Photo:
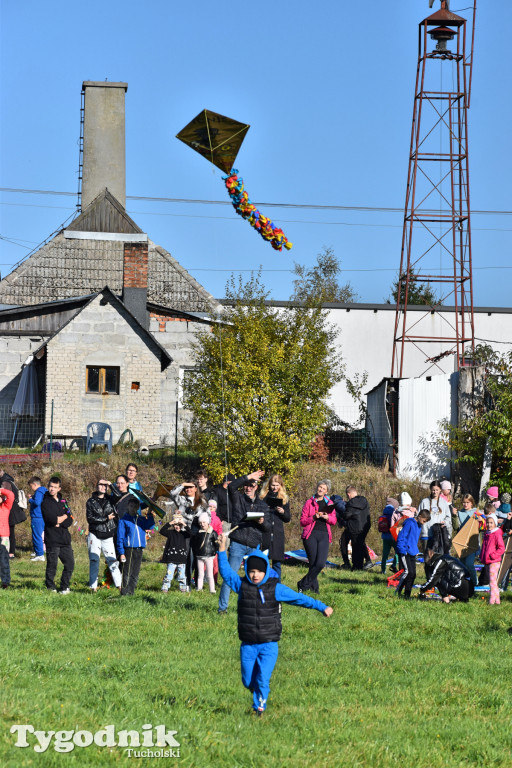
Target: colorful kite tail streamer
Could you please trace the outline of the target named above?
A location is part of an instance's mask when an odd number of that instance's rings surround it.
[[[282,230],[274,225],[271,220],[261,214],[251,202],[244,188],[243,179],[238,176],[238,170],[233,168],[228,176],[223,177],[224,182],[236,212],[249,222],[252,227],[267,241],[271,244],[272,248],[276,250],[281,251],[283,247],[290,251],[293,244],[289,242]]]

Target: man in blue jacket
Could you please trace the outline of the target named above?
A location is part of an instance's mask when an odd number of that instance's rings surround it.
[[[45,562],[44,553],[43,534],[45,525],[41,508],[41,504],[47,489],[42,484],[41,478],[37,476],[30,477],[29,484],[32,494],[29,499],[31,520],[31,525],[34,553],[30,559],[34,562]]]
[[[328,617],[332,614],[333,609],[305,594],[296,592],[279,582],[276,572],[271,569],[267,555],[259,549],[251,550],[245,561],[245,577],[241,578],[229,565],[226,554],[226,537],[222,535],[219,539],[219,570],[224,581],[238,596],[238,632],[241,643],[240,653],[242,678],[243,685],[250,690],[253,695],[252,711],[260,716],[264,713],[270,689],[270,679],[277,660],[278,652],[278,642],[282,633],[281,616],[281,602],[287,602],[299,606],[318,610]]]
[[[400,563],[404,571],[396,591],[399,597],[403,590],[405,599],[410,599],[412,589],[416,575],[416,556],[419,554],[418,543],[421,527],[430,520],[430,512],[426,510],[419,511],[418,518],[407,518],[399,533],[397,538],[396,549],[399,556]]]

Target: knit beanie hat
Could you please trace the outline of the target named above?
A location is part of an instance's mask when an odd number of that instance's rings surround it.
[[[452,487],[451,483],[447,480],[443,480],[440,484],[442,491],[451,491]]]
[[[396,510],[399,505],[399,501],[396,499],[392,497],[387,497],[386,500],[386,505],[392,505]]]
[[[501,499],[502,503],[507,504],[509,504],[511,500],[511,494],[510,494],[506,492],[501,495]]]
[[[264,572],[266,572],[267,567],[267,563],[265,559],[256,555],[251,555],[247,560],[246,569],[248,574],[250,570],[255,569]]]
[[[498,519],[496,514],[494,513],[491,514],[486,516],[486,519],[492,518],[494,520],[496,529],[498,526]]]
[[[400,505],[402,507],[407,507],[412,505],[412,499],[408,492],[402,492],[399,497]]]
[[[499,491],[497,486],[493,486],[489,488],[488,488],[486,492],[487,496],[494,499],[498,499],[499,497]]]

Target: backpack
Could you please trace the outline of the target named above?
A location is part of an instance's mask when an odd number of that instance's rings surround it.
[[[385,515],[381,515],[378,519],[377,524],[378,532],[383,534],[390,533],[390,522],[389,518]]]
[[[25,493],[23,489],[18,489],[18,497],[17,501],[20,508],[26,510],[28,507],[28,503],[27,498]]]

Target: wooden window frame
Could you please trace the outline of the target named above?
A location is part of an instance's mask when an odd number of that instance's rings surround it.
[[[119,395],[120,381],[120,366],[109,366],[87,365],[86,368],[86,394],[115,395]],[[106,370],[112,370],[116,371],[116,382],[117,386],[115,391],[108,391],[105,389],[106,383]],[[99,381],[97,390],[93,390],[89,389],[89,370],[93,368],[99,369]]]

